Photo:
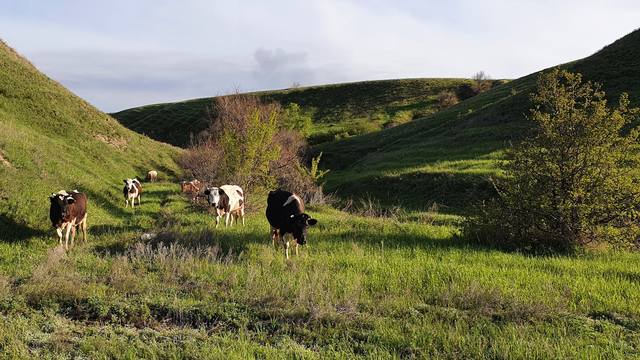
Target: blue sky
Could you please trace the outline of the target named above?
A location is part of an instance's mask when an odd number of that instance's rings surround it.
[[[0,0],[0,38],[31,60],[41,70],[104,111],[114,111],[145,104],[217,95],[239,90],[247,91],[288,87],[295,82],[305,85],[375,79],[414,77],[469,77],[481,69],[495,78],[516,78],[540,69],[587,56],[640,26],[640,1],[615,0],[611,1],[543,0],[364,1],[322,0],[287,1],[122,0],[96,1]]]

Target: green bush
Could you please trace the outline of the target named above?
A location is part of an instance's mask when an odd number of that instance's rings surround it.
[[[637,218],[640,207],[639,177],[632,169],[635,163],[635,147],[639,134],[636,128],[625,133],[625,129],[638,114],[638,109],[630,109],[627,94],[622,94],[616,108],[608,108],[605,95],[598,84],[583,83],[580,75],[556,69],[539,75],[537,92],[532,97],[534,107],[531,111],[531,119],[537,126],[536,134],[510,150],[508,154],[509,161],[504,164],[505,178],[495,183],[500,197],[490,204],[481,207],[480,212],[470,223],[467,229],[473,237],[496,242],[523,249],[571,250],[594,241],[628,245],[636,241],[638,234]]]

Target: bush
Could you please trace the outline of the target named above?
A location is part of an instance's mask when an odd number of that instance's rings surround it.
[[[495,201],[480,207],[479,214],[468,223],[467,232],[474,238],[522,249],[571,250],[594,241],[628,245],[636,241],[638,233],[637,216],[640,206],[639,177],[631,170],[635,162],[634,147],[638,139],[638,132],[635,128],[625,135],[623,131],[637,115],[637,109],[630,109],[627,94],[622,94],[616,109],[607,108],[605,95],[598,84],[583,83],[580,75],[557,69],[539,76],[537,93],[532,96],[534,107],[531,111],[531,118],[537,126],[536,134],[508,152],[509,161],[504,164],[505,178],[495,183],[500,196]]]
[[[458,97],[455,92],[454,92],[450,90],[442,90],[438,95],[438,101],[440,108],[446,108],[457,104],[459,101]]]
[[[306,138],[310,135],[313,126],[312,117],[310,113],[303,111],[299,105],[295,103],[289,103],[283,110],[280,116],[280,124],[283,129],[296,131]]]
[[[210,184],[238,184],[247,192],[262,189],[270,189],[277,186],[295,192],[304,197],[309,193],[315,194],[320,190],[303,166],[307,144],[299,130],[304,121],[300,120],[299,107],[294,104],[283,111],[278,105],[270,103],[261,103],[257,98],[245,95],[236,95],[216,99],[215,110],[211,116],[209,128],[180,160],[181,165],[194,177]],[[281,122],[283,114],[290,117]]]

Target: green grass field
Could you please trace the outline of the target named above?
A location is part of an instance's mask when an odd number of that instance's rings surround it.
[[[527,109],[526,94],[534,84],[533,77],[514,80],[439,113],[405,125],[316,147],[324,152],[323,163],[331,169],[326,188],[354,201],[372,200],[375,207],[397,208],[386,217],[361,216],[324,206],[308,207],[308,212],[319,220],[300,256],[286,261],[282,250],[272,248],[264,212],[265,195],[249,194],[247,226],[216,229],[206,206],[192,204],[179,193],[180,170],[173,161],[183,150],[151,140],[128,130],[43,75],[4,45],[0,45],[0,350],[0,358],[337,358],[640,358],[640,254],[592,248],[574,256],[530,256],[478,246],[458,237],[470,201],[491,196],[486,177],[497,174],[503,149],[529,129],[518,109]],[[84,190],[89,196],[89,242],[61,252],[48,221],[48,194],[63,188]],[[625,82],[604,89],[628,89],[637,104],[636,57],[637,31],[590,58],[572,64],[582,66],[606,59],[630,70],[615,78]],[[160,171],[164,181],[145,185],[141,208],[125,209],[121,193],[122,178],[143,174],[152,167]],[[140,240],[144,233],[158,234],[154,239]]]
[[[361,358],[430,357],[453,358],[626,358],[640,355],[640,311],[636,305],[640,299],[640,255],[625,253],[590,254],[579,257],[531,257],[475,247],[456,239],[457,228],[445,220],[436,226],[432,222],[358,217],[324,207],[308,209],[320,221],[300,255],[286,262],[283,252],[272,248],[260,198],[255,198],[245,227],[213,228],[213,217],[178,194],[177,184],[148,184],[141,207],[134,211],[121,209],[120,221],[106,224],[90,215],[90,243],[78,246],[66,254],[61,252],[52,236],[40,236],[20,241],[0,243],[0,328],[0,354],[5,357],[176,358]],[[143,231],[158,232],[158,238],[148,241],[138,240]]]
[[[405,121],[435,113],[439,108],[437,97],[442,90],[458,91],[462,87],[472,83],[467,79],[399,79],[391,80],[369,81],[297,88],[251,93],[266,101],[272,101],[284,105],[296,102],[304,111],[312,113],[314,124],[310,138],[311,143],[331,141],[335,138],[349,133],[378,131],[386,124]],[[189,144],[192,135],[196,135],[207,128],[209,124],[208,115],[214,108],[214,98],[203,98],[180,102],[148,105],[125,110],[112,114],[119,121],[129,128],[158,140],[183,147]]]
[[[373,197],[386,206],[399,205],[419,210],[428,208],[435,202],[441,204],[441,208],[456,213],[466,213],[470,204],[492,195],[492,188],[487,179],[491,176],[499,176],[498,164],[506,148],[531,133],[531,126],[526,117],[531,107],[529,96],[536,88],[536,73],[494,87],[488,91],[427,117],[390,129],[342,140],[316,145],[314,152],[323,152],[323,166],[330,169],[326,189],[343,197]],[[588,57],[560,66],[583,74],[586,80],[600,82],[610,102],[616,104],[621,92],[627,92],[633,106],[640,106],[640,30],[637,30]],[[407,192],[406,189],[421,189]]]

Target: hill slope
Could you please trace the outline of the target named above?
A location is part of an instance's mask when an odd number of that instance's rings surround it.
[[[284,105],[295,103],[301,106],[304,110],[312,112],[315,125],[315,136],[327,138],[343,130],[338,126],[335,130],[328,127],[347,123],[356,119],[368,119],[386,117],[391,117],[402,111],[407,112],[410,117],[421,117],[436,112],[438,106],[437,95],[443,90],[452,90],[458,92],[460,97],[465,97],[465,89],[472,81],[464,79],[401,79],[393,80],[370,81],[307,87],[253,93],[268,101],[274,101]],[[128,128],[147,135],[155,139],[179,146],[187,146],[191,134],[196,135],[208,126],[207,114],[209,109],[213,104],[213,98],[201,98],[187,101],[143,106],[111,114]]]
[[[91,223],[115,223],[120,210],[122,178],[145,174],[148,169],[155,168],[166,176],[174,176],[177,170],[173,158],[181,151],[171,146],[151,140],[125,128],[114,119],[98,110],[43,74],[4,43],[0,42],[0,238],[33,234],[50,228],[48,217],[48,194],[61,189],[86,191],[89,197]]]
[[[383,131],[317,146],[316,151],[323,151],[324,166],[331,169],[327,188],[347,197],[372,196],[387,204],[398,204],[423,209],[434,201],[460,209],[479,193],[492,191],[486,180],[488,175],[497,174],[496,160],[501,157],[501,151],[513,141],[526,134],[530,127],[525,117],[530,107],[529,94],[535,89],[538,72],[501,85],[424,119]],[[601,82],[610,100],[616,100],[622,91],[628,92],[633,105],[640,105],[640,31],[635,31],[589,57],[560,66],[569,70],[583,73],[585,79]]]

